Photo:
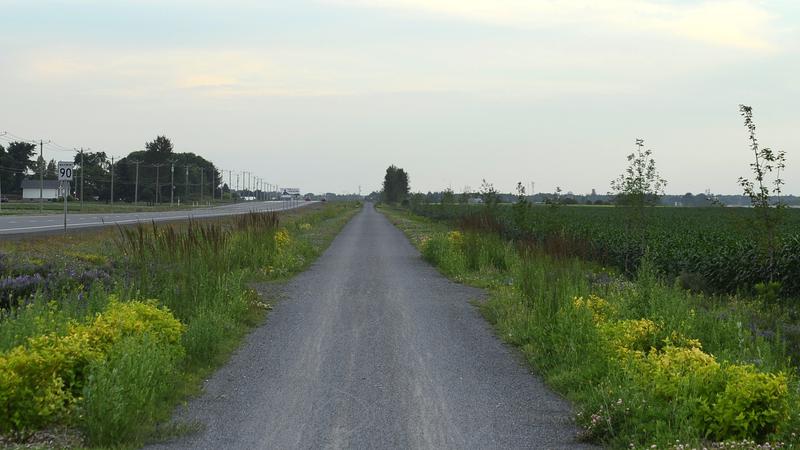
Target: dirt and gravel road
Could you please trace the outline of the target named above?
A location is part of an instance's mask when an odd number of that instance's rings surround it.
[[[576,448],[576,427],[572,424],[569,404],[544,387],[493,334],[492,330],[469,300],[482,296],[480,291],[450,282],[423,261],[402,233],[369,204],[341,232],[323,256],[306,272],[292,280],[265,324],[253,332],[227,365],[218,371],[204,386],[206,392],[176,413],[177,420],[201,422],[205,430],[156,446],[162,448],[211,449],[368,448],[476,448]]]

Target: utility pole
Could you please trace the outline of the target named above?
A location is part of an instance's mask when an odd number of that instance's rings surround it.
[[[159,177],[160,173],[160,166],[163,164],[155,164],[156,172],[156,193],[155,197],[156,203],[160,205],[160,182]]]
[[[40,212],[43,212],[43,181],[44,169],[43,146],[43,142],[44,141],[40,140],[40,160],[42,164],[39,166],[40,172]]]
[[[114,195],[114,158],[112,155],[111,160],[111,179],[110,200],[111,210],[113,213]]]
[[[231,179],[232,178],[231,173],[233,171],[229,170],[228,169],[229,175],[229,180],[228,184],[230,196],[231,196],[231,200],[233,200],[232,188]]]
[[[175,161],[171,162],[171,172],[170,193],[170,208],[174,207],[173,206],[174,190],[174,162]]]
[[[85,172],[84,159],[84,152],[82,147],[80,151],[81,162],[80,167],[81,165],[81,188],[80,199],[81,211],[83,211],[84,207],[84,176]]]
[[[185,193],[184,191],[185,198],[185,202],[189,202],[189,167],[188,163],[185,167]]]
[[[202,204],[203,199],[203,195],[204,169],[202,168],[200,168],[200,175],[201,173],[200,182],[200,203]]]
[[[139,164],[142,162],[137,160],[135,161],[130,161],[136,165],[135,176],[135,183],[134,202],[134,206],[138,206],[138,191],[139,169]]]

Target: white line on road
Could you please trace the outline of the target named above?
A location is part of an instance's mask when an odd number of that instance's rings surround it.
[[[235,213],[218,213],[210,212],[197,214],[165,216],[161,216],[142,219],[137,216],[136,218],[123,220],[104,220],[100,217],[101,221],[67,224],[67,228],[78,228],[107,225],[117,225],[135,223],[145,221],[152,222],[182,219],[195,219],[237,215],[248,213],[252,211],[256,212],[261,211],[282,211],[295,208],[281,207],[276,209],[250,209]],[[44,225],[9,228],[0,228],[0,234],[17,231],[50,229],[57,228],[63,228],[63,224],[57,224],[53,225]],[[51,222],[57,219],[46,219],[45,222]],[[31,220],[31,222],[40,222],[37,220]],[[274,206],[272,205],[265,205],[268,207]],[[296,208],[304,205],[298,205]]]

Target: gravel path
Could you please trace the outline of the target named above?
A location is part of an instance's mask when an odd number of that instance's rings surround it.
[[[310,269],[292,280],[264,326],[255,330],[229,362],[205,384],[205,393],[177,412],[177,420],[198,421],[206,427],[202,432],[153,447],[197,449],[386,448],[486,449],[495,448],[577,448],[575,426],[571,421],[570,406],[529,373],[503,345],[469,300],[481,297],[481,291],[449,282],[423,261],[400,231],[368,203]]]

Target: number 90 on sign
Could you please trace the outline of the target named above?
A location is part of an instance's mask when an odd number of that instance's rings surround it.
[[[73,175],[74,163],[70,162],[64,162],[62,161],[58,163],[58,181],[73,181]]]

